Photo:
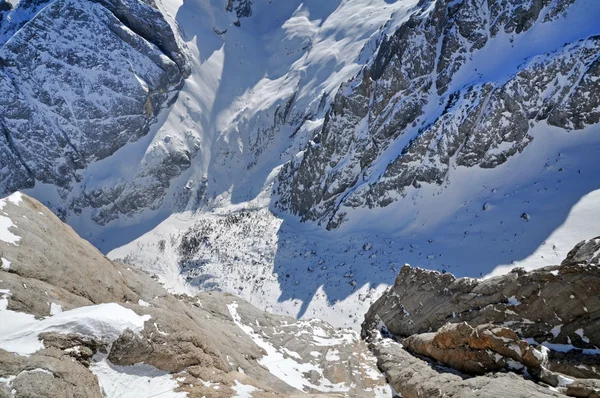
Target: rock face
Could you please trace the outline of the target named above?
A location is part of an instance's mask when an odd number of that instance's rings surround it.
[[[190,70],[181,40],[152,1],[114,0],[34,0],[19,2],[14,10],[3,11],[8,15],[0,24],[0,165],[0,195],[32,187],[37,183],[52,184],[65,195],[74,184],[81,181],[81,171],[91,163],[108,157],[127,144],[136,141],[146,134],[160,111],[174,100]],[[111,193],[86,193],[80,200],[89,206],[98,207]]]
[[[110,261],[38,202],[24,195],[16,194],[0,201],[0,255],[2,266],[0,273],[0,372],[0,397],[89,397],[118,396],[124,378],[130,373],[149,378],[146,385],[156,376],[164,377],[162,384],[191,397],[235,397],[242,389],[254,392],[255,396],[292,396],[305,393],[324,395],[339,393],[359,397],[374,397],[389,391],[382,375],[377,372],[375,359],[354,331],[335,329],[321,320],[304,321],[268,314],[229,294],[210,292],[192,296],[172,296],[148,275],[124,265]]]
[[[402,397],[411,398],[429,397],[434,398],[449,397],[453,398],[476,397],[495,398],[556,397],[565,396],[557,392],[553,392],[530,381],[524,380],[521,376],[511,373],[497,373],[486,376],[468,377],[453,371],[446,366],[431,362],[412,355],[399,344],[387,340],[370,344],[378,360],[379,367],[385,374],[394,390],[402,394]]]
[[[232,12],[234,11],[239,21],[239,19],[252,16],[252,8],[253,0],[228,0],[228,3],[226,7],[226,11]]]
[[[523,337],[533,339],[539,343],[546,342],[554,344],[571,344],[575,347],[583,349],[600,346],[600,335],[594,332],[600,328],[598,316],[600,309],[600,269],[597,265],[585,263],[590,257],[578,257],[574,263],[568,259],[560,266],[543,268],[532,272],[516,269],[509,274],[483,280],[468,278],[457,279],[452,275],[403,266],[393,287],[373,305],[366,316],[363,330],[369,330],[381,320],[393,335],[402,337],[434,331],[448,323],[466,322],[472,325],[489,323],[509,325]],[[600,239],[596,238],[581,246],[595,245]],[[572,252],[569,257],[573,258],[577,255]],[[577,252],[582,253],[581,247]]]
[[[600,379],[600,325],[599,321],[600,301],[600,268],[598,264],[600,237],[578,243],[561,265],[528,272],[516,268],[509,274],[483,280],[467,278],[457,279],[452,275],[403,266],[394,284],[370,309],[362,326],[362,336],[371,340],[371,346],[378,357],[380,366],[396,390],[407,396],[428,396],[426,388],[417,389],[417,375],[399,370],[400,366],[393,361],[409,361],[410,353],[439,362],[466,375],[488,375],[492,372],[520,372],[526,369],[535,380],[563,389],[572,383],[574,378],[582,378],[582,386],[596,383],[584,379]],[[520,381],[512,392],[525,395]],[[458,394],[450,381],[447,394]],[[401,343],[381,339],[380,334],[392,337]],[[449,377],[440,373],[432,376],[434,380]],[[412,358],[411,362],[420,363],[421,359]]]
[[[281,171],[278,207],[300,216],[302,220],[318,221],[329,229],[338,227],[355,207],[384,207],[406,196],[412,187],[418,188],[425,184],[445,186],[450,182],[452,170],[461,167],[495,168],[520,152],[534,139],[536,128],[557,127],[568,130],[579,130],[600,121],[598,86],[600,40],[596,37],[585,37],[564,46],[564,39],[552,53],[539,54],[522,42],[530,30],[542,30],[565,19],[577,1],[507,1],[503,2],[430,0],[420,2],[408,20],[389,36],[382,39],[376,55],[357,77],[343,86],[326,115],[322,130],[317,133],[303,155],[287,164]],[[503,42],[510,48],[505,54],[525,52],[538,55],[523,63],[503,56]],[[496,69],[488,70],[483,60],[487,57],[497,57],[496,65],[503,64],[510,73],[501,77]]]

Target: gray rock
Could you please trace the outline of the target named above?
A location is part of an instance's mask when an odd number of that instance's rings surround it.
[[[56,349],[46,350],[28,357],[16,355],[0,349],[0,378],[8,379],[7,383],[0,382],[1,387],[3,383],[11,393],[4,397],[19,398],[99,398],[103,397],[96,378],[87,368],[61,351]],[[3,397],[1,388],[0,397]]]
[[[405,398],[455,398],[478,397],[496,398],[559,397],[563,395],[540,386],[513,373],[496,373],[485,376],[469,377],[435,363],[430,362],[412,355],[403,349],[401,345],[390,340],[373,339],[370,346],[377,358],[379,367],[385,374],[392,387]]]
[[[402,268],[394,284],[369,310],[365,317],[362,334],[366,337],[381,321],[394,336],[403,337],[437,330],[446,323],[466,322],[473,326],[490,323],[509,327],[522,338],[534,340],[538,343],[571,344],[575,347],[585,349],[600,345],[600,324],[597,317],[600,306],[600,268],[595,264],[579,265],[568,263],[555,267],[548,267],[529,272],[516,269],[512,273],[483,280],[468,278],[457,279],[453,275],[413,268],[407,265]]]
[[[19,1],[8,22],[0,24],[0,59],[0,164],[6,166],[0,172],[0,195],[32,187],[37,183],[55,184],[60,195],[67,196],[74,185],[81,181],[81,171],[91,163],[108,157],[127,144],[146,135],[159,112],[174,100],[190,70],[183,42],[151,0],[143,1],[121,0],[60,0],[50,1]],[[165,165],[154,170],[152,177],[158,181],[149,200],[143,191],[123,199],[111,211],[117,214],[127,213],[155,203],[158,196],[162,197],[171,179],[190,166],[189,156],[177,153],[165,160]],[[117,187],[102,188],[108,192],[81,193],[73,198],[75,208],[89,207],[96,208],[107,205],[94,197],[111,198]],[[117,216],[97,215],[96,222],[105,223]]]
[[[596,398],[600,397],[600,381],[596,380],[577,380],[568,386],[566,394],[571,397],[588,398]]]
[[[451,170],[459,166],[494,168],[521,152],[532,140],[531,130],[540,120],[567,130],[580,129],[599,122],[598,107],[600,103],[597,54],[600,43],[596,36],[572,43],[551,54],[543,54],[520,66],[518,72],[504,81],[468,81],[452,86],[458,70],[470,62],[471,58],[499,34],[519,35],[540,24],[551,23],[566,14],[574,0],[557,2],[539,1],[519,2],[513,0],[493,3],[478,1],[421,1],[409,19],[391,36],[382,38],[375,57],[353,80],[342,86],[325,117],[325,122],[302,157],[289,162],[281,169],[277,207],[301,217],[302,221],[316,221],[330,229],[338,227],[356,207],[384,207],[405,196],[409,187],[419,188],[423,183],[447,186]],[[560,76],[569,76],[559,85],[554,84]]]
[[[362,326],[362,337],[370,341],[370,347],[378,358],[378,364],[396,390],[406,396],[469,396],[475,384],[488,383],[483,396],[526,396],[530,393],[553,395],[549,390],[531,387],[532,383],[509,373],[516,372],[562,390],[576,378],[583,380],[590,378],[600,379],[598,368],[600,356],[585,350],[596,348],[600,342],[600,323],[598,323],[600,275],[597,256],[600,239],[596,238],[578,243],[560,266],[542,268],[530,272],[517,268],[508,274],[483,280],[468,278],[457,279],[452,275],[403,266],[393,286],[369,308]],[[504,392],[494,390],[504,377],[515,379]],[[425,365],[420,358],[436,361],[434,365]],[[581,388],[581,394],[589,394],[591,390]],[[490,372],[509,372],[503,375]],[[422,381],[422,377],[433,381]]]

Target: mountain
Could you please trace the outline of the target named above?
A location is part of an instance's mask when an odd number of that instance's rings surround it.
[[[267,313],[231,294],[215,291],[189,295],[171,295],[151,276],[127,265],[109,260],[39,202],[26,195],[16,192],[0,202],[0,397],[99,397],[115,398],[165,396],[170,398],[201,397],[391,397],[396,390],[404,397],[594,397],[600,391],[598,313],[600,309],[600,237],[580,242],[560,265],[527,272],[519,267],[506,275],[480,280],[403,266],[393,286],[365,313],[361,336],[353,330],[336,328],[319,319],[301,320]]]
[[[110,261],[36,200],[18,193],[0,201],[0,255],[2,263],[0,276],[0,397],[116,397],[148,397],[154,394],[172,398],[201,396],[212,397],[247,397],[330,396],[381,397],[390,396],[391,392],[376,366],[376,361],[356,332],[336,329],[321,320],[302,321],[262,312],[236,296],[219,292],[208,292],[193,296],[172,295],[146,274],[126,265]]]
[[[461,276],[482,277],[506,272],[518,265],[530,269],[557,264],[579,240],[596,235],[600,179],[596,159],[600,150],[598,2],[594,0],[395,0],[274,1],[266,0],[23,0],[0,3],[1,136],[0,175],[3,195],[22,190],[41,201],[110,258],[132,264],[155,276],[172,292],[195,294],[203,290],[223,290],[240,296],[259,308],[294,317],[320,317],[337,326],[360,328],[362,315],[393,281],[404,262]]]

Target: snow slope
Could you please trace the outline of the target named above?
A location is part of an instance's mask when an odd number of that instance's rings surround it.
[[[338,326],[358,327],[367,308],[394,279],[403,262],[473,278],[504,272],[517,265],[532,269],[559,261],[576,242],[597,234],[594,226],[600,219],[599,193],[600,177],[595,159],[600,151],[599,126],[569,132],[541,121],[529,130],[533,139],[523,151],[494,169],[454,166],[443,186],[423,184],[418,188],[408,187],[404,196],[385,208],[353,208],[351,216],[338,230],[329,231],[281,212],[272,214],[272,190],[283,162],[303,156],[303,148],[321,127],[326,110],[340,84],[356,75],[375,52],[379,38],[390,34],[407,19],[416,2],[363,0],[359,1],[278,3],[256,2],[253,17],[241,20],[241,28],[231,26],[232,16],[220,12],[215,1],[162,2],[162,7],[179,25],[192,53],[193,73],[143,158],[150,159],[150,153],[183,143],[182,130],[198,135],[201,145],[197,161],[176,185],[196,194],[179,213],[161,215],[145,227],[150,231],[131,241],[110,226],[91,238],[113,258],[124,259],[158,276],[172,290],[191,293],[200,289],[221,289],[235,293],[261,308],[297,317],[321,317]],[[589,19],[598,6],[582,0],[568,18],[530,30],[522,38],[500,34],[457,73],[453,83],[456,87],[486,81],[503,84],[529,57],[559,48],[565,42],[599,32]],[[381,171],[403,148],[396,143],[379,159]],[[490,58],[502,54],[502,69]],[[578,28],[561,35],[567,22]],[[291,128],[308,115],[298,131]]]

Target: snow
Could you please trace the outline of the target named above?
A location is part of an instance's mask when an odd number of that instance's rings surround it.
[[[112,258],[125,260],[159,277],[170,291],[192,294],[200,290],[221,289],[241,296],[262,309],[300,318],[319,317],[337,326],[359,329],[364,312],[393,281],[403,263],[470,277],[491,276],[506,273],[518,265],[529,269],[558,264],[578,241],[596,236],[600,215],[600,175],[596,172],[600,138],[597,126],[570,133],[540,122],[532,129],[533,142],[521,153],[494,170],[457,167],[448,176],[449,185],[410,188],[406,197],[383,209],[356,209],[340,230],[328,232],[316,225],[299,223],[295,217],[271,213],[273,183],[283,162],[301,156],[309,140],[323,123],[324,113],[341,84],[356,75],[372,56],[381,34],[391,34],[408,17],[417,0],[254,1],[254,17],[242,20],[239,28],[232,26],[232,16],[210,2],[201,0],[164,0],[157,5],[180,27],[192,59],[192,73],[173,106],[162,113],[148,135],[82,171],[82,180],[69,194],[69,199],[82,192],[128,183],[160,164],[168,152],[192,152],[192,166],[172,182],[162,207],[118,219],[101,228],[89,220],[95,212],[85,208],[80,216],[69,215],[68,223]],[[594,19],[600,4],[593,0],[578,0],[566,18],[535,28],[523,35],[498,35],[459,70],[450,91],[484,79],[501,84],[523,64],[542,52],[556,50],[565,43],[599,31]],[[202,248],[191,262],[197,269],[182,271],[178,242],[185,230],[200,225],[207,228],[210,246]],[[309,111],[316,115],[294,134],[286,123],[271,133],[275,111],[294,97],[290,119]],[[56,205],[66,201],[53,186],[38,184],[30,193]],[[377,176],[407,143],[399,140],[392,144],[370,175]],[[9,231],[13,221],[0,215],[0,239],[17,244],[20,238]],[[249,217],[232,226],[225,223],[228,216],[248,212]],[[199,192],[205,188],[203,198],[181,199],[183,191]],[[525,212],[532,216],[528,222],[519,217]],[[212,28],[228,32],[217,36]],[[147,189],[143,181],[134,189]]]
[[[16,192],[4,198],[0,199],[0,210],[1,212],[4,208],[7,202],[9,202],[17,206],[21,203],[22,199],[22,193],[20,192]]]
[[[522,302],[518,300],[515,296],[512,296],[508,298],[508,304],[514,306],[518,306],[522,304]]]
[[[141,299],[138,300],[138,305],[146,307],[152,307],[150,306],[152,305],[147,302]]]
[[[1,262],[1,266],[4,271],[8,271],[10,268],[11,262],[3,257],[0,258]]]
[[[564,376],[560,374],[557,374],[558,382],[558,386],[561,387],[567,387],[575,381],[574,379]]]
[[[52,302],[50,305],[50,311],[51,315],[56,315],[62,312],[62,306],[58,304]]]
[[[301,363],[285,355],[277,349],[256,332],[252,327],[243,324],[240,316],[237,311],[238,306],[235,302],[227,305],[232,318],[235,324],[247,334],[254,342],[257,345],[266,351],[267,355],[257,361],[267,368],[269,372],[291,386],[301,391],[306,391],[310,388],[323,392],[347,392],[351,388],[343,383],[333,384],[323,376],[323,371],[319,366],[309,363]],[[315,371],[322,376],[318,385],[312,383],[307,376],[311,371]]]
[[[480,81],[485,82],[491,81],[500,84],[504,83],[511,75],[515,74],[523,63],[536,55],[554,51],[569,43],[598,34],[598,28],[595,16],[600,13],[600,4],[594,0],[578,0],[573,3],[565,17],[548,23],[538,23],[522,34],[507,34],[501,30],[482,50],[476,52],[472,55],[469,63],[465,64],[453,78],[449,92],[453,92],[469,83]],[[541,20],[545,16],[540,16]]]
[[[91,337],[99,340],[112,341],[119,337],[124,330],[129,329],[135,332],[141,331],[146,320],[150,319],[150,315],[140,316],[131,310],[114,303],[94,305],[57,313],[47,318],[37,319],[32,315],[6,309],[7,298],[3,297],[3,301],[0,305],[0,315],[2,319],[0,326],[0,348],[21,355],[28,355],[44,348],[43,343],[38,339],[39,334],[47,332],[54,332],[66,334],[73,333]]]
[[[93,363],[90,365],[90,369],[98,378],[99,384],[106,395],[106,398],[131,398],[160,396],[162,398],[184,398],[188,396],[187,393],[173,391],[180,386],[170,374],[145,364],[138,364],[131,366],[120,366],[112,364],[103,356],[96,356]]]
[[[17,245],[21,238],[10,231],[9,228],[16,228],[16,226],[10,218],[5,216],[0,215],[0,241],[3,241],[7,243]]]
[[[17,245],[21,238],[9,230],[11,228],[16,228],[16,226],[10,218],[10,217],[4,215],[0,215],[0,240],[5,242],[11,244]],[[0,199],[0,210],[2,212],[8,201],[13,204],[17,206],[21,203],[22,199],[22,194],[19,192],[17,192],[4,198]],[[6,270],[10,267],[10,262],[2,258],[2,268]]]
[[[575,331],[575,335],[576,333],[579,337],[580,335],[581,340],[585,342],[585,343],[589,343],[590,342],[589,338],[587,338],[584,334],[584,333],[583,329],[580,328]]]
[[[236,393],[237,394],[233,397],[236,398],[252,398],[252,393],[256,391],[263,391],[251,385],[246,385],[241,383],[237,380],[235,380],[235,384],[232,388]]]

